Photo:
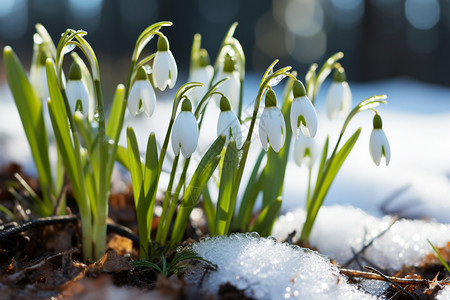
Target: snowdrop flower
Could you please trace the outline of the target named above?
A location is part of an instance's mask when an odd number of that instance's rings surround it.
[[[263,147],[266,152],[268,149],[268,144],[270,144],[275,152],[279,152],[283,146],[285,141],[286,135],[286,128],[285,121],[283,115],[277,105],[276,95],[272,89],[269,89],[266,94],[265,103],[265,107],[260,119],[259,132],[260,140]]]
[[[195,103],[193,104],[198,104],[202,98],[207,92],[209,89],[209,85],[214,73],[214,69],[210,62],[208,52],[204,49],[200,49],[200,55],[197,67],[193,68],[191,73],[189,76],[188,82],[199,82],[205,85],[202,87],[197,87],[190,90],[189,93],[190,98]]]
[[[49,96],[49,92],[47,78],[46,69],[46,65],[45,65],[47,57],[44,51],[38,53],[38,56],[36,66],[31,68],[30,73],[30,81],[37,95],[41,100],[46,102]]]
[[[128,109],[132,116],[136,116],[143,108],[144,113],[149,117],[153,114],[156,104],[156,98],[155,93],[151,84],[147,78],[147,74],[144,68],[140,68],[137,72],[136,76],[136,80],[130,90],[128,97]]]
[[[345,118],[350,111],[352,103],[352,94],[349,86],[346,80],[346,75],[344,70],[341,66],[341,68],[335,70],[333,76],[333,81],[331,85],[327,96],[326,103],[327,114],[330,119],[333,119],[339,117]]]
[[[293,86],[293,94],[294,98],[291,107],[290,114],[290,118],[292,131],[297,139],[299,137],[300,129],[306,137],[314,137],[317,131],[318,123],[316,110],[310,100],[306,95],[305,89],[303,85],[300,81],[296,80]]]
[[[220,113],[217,125],[217,136],[224,135],[226,136],[226,140],[225,144],[226,146],[231,139],[235,139],[237,148],[240,149],[243,143],[242,138],[241,126],[234,112],[231,111],[231,105],[227,97],[223,96],[220,101],[220,105],[221,113]]]
[[[156,52],[153,64],[153,78],[154,86],[163,91],[164,91],[166,87],[173,88],[175,84],[177,79],[178,71],[176,63],[172,53],[169,48],[169,44],[168,39],[164,36],[160,36],[158,40],[157,52]]]
[[[175,155],[179,155],[180,149],[182,154],[185,158],[189,158],[195,150],[197,146],[198,142],[198,127],[196,119],[192,111],[192,106],[190,100],[186,98],[183,102],[181,110],[174,123],[171,137],[172,147]]]
[[[370,152],[372,159],[378,167],[382,158],[384,155],[385,159],[386,166],[389,164],[391,155],[389,143],[385,134],[382,128],[382,121],[381,117],[376,113],[373,120],[373,130],[370,137],[370,141],[369,146]]]
[[[82,80],[82,75],[80,66],[75,62],[73,62],[70,68],[69,73],[69,79],[66,86],[66,93],[69,104],[72,112],[79,111],[85,116],[94,117],[89,115],[89,93],[86,84]]]
[[[230,54],[226,54],[224,62],[223,69],[218,72],[215,83],[229,76],[229,79],[223,82],[216,90],[224,95],[230,100],[232,108],[236,111],[239,105],[240,85],[240,81],[239,72],[236,71],[235,62]],[[220,106],[220,102],[221,96],[219,95],[215,95],[215,100],[218,106]]]
[[[295,140],[294,151],[294,159],[298,166],[302,166],[301,165],[304,161],[311,170],[317,157],[318,152],[316,143],[315,139],[306,136],[300,133],[298,138]]]

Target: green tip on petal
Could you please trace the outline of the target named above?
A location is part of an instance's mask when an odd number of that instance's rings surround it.
[[[223,71],[226,73],[232,73],[235,69],[235,62],[232,56],[227,53],[225,57]]]
[[[200,67],[205,67],[209,65],[210,65],[210,60],[209,55],[206,49],[202,48],[199,52],[199,60],[198,62]]]
[[[220,107],[221,111],[230,111],[231,109],[231,105],[229,100],[226,96],[222,96],[220,102]]]
[[[69,80],[81,80],[82,78],[82,74],[81,69],[78,63],[74,61],[71,65],[69,71]]]
[[[306,96],[306,91],[304,86],[301,81],[297,80],[296,80],[293,85],[293,94],[294,98],[298,98]]]
[[[277,105],[277,101],[275,92],[271,89],[269,89],[266,94],[265,101],[265,106],[268,107],[276,107]]]
[[[181,111],[192,111],[192,106],[191,101],[187,98],[185,98],[182,104]]]
[[[169,49],[169,43],[168,39],[164,36],[160,36],[158,40],[157,49],[157,51],[168,51]]]
[[[336,82],[345,82],[346,80],[346,73],[344,69],[345,68],[340,67],[336,69],[335,69],[333,73],[333,81]]]
[[[380,115],[379,114],[375,114],[373,121],[373,128],[376,129],[382,129],[382,120]]]
[[[48,57],[45,52],[46,51],[39,51],[38,56],[38,65],[41,66],[45,66],[46,62],[46,60]]]
[[[147,80],[147,74],[144,68],[145,67],[141,67],[137,70],[136,79],[137,80]]]

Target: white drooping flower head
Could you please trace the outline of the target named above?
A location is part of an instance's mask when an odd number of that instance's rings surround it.
[[[139,112],[143,110],[148,117],[152,116],[156,106],[156,96],[153,88],[147,76],[146,70],[142,66],[137,72],[136,79],[131,88],[128,97],[128,110],[132,116],[136,116]]]
[[[286,135],[286,127],[284,118],[282,113],[277,106],[276,96],[273,90],[269,89],[266,94],[265,103],[265,107],[262,114],[260,119],[259,130],[259,135],[261,143],[266,152],[270,143],[272,148],[275,152],[279,152],[283,146],[285,141]]]
[[[199,82],[205,85],[202,87],[197,87],[189,90],[189,96],[192,100],[194,104],[198,104],[202,98],[207,92],[209,88],[210,83],[214,74],[214,69],[210,62],[208,53],[205,49],[201,49],[199,53],[198,65],[191,70],[189,77],[188,82]]]
[[[228,144],[231,138],[236,141],[236,146],[239,150],[243,143],[242,137],[242,133],[240,123],[235,113],[231,110],[231,106],[229,100],[223,95],[220,101],[220,106],[221,112],[219,115],[217,126],[217,136],[224,135],[226,136],[226,140],[225,145],[229,145]]]
[[[45,103],[49,96],[49,92],[47,80],[46,67],[46,61],[47,57],[49,57],[46,51],[39,51],[37,55],[37,60],[35,65],[32,65],[30,72],[30,81],[38,97]]]
[[[198,127],[196,119],[192,111],[192,107],[191,103],[189,99],[185,98],[182,104],[181,112],[180,112],[175,121],[173,126],[171,138],[172,147],[175,155],[179,155],[180,151],[185,158],[189,158],[195,150],[197,146],[198,142]]]
[[[386,166],[389,164],[391,156],[390,146],[387,138],[382,128],[382,121],[381,117],[377,114],[375,114],[373,122],[373,130],[370,137],[369,148],[372,159],[377,166],[379,166],[383,156],[385,159]]]
[[[89,92],[87,86],[82,80],[82,74],[80,66],[74,61],[71,66],[69,72],[69,79],[66,85],[66,93],[68,102],[72,112],[78,111],[82,113],[84,117],[88,117],[91,121],[93,118],[93,113],[90,114],[89,106],[90,102]]]
[[[345,118],[351,110],[352,100],[352,94],[346,78],[345,70],[341,67],[334,70],[333,77],[333,81],[330,87],[326,100],[326,108],[329,119],[341,118]]]
[[[301,133],[300,133],[298,137],[295,141],[294,150],[294,159],[299,167],[304,162],[311,169],[316,161],[318,152],[317,149],[316,140],[311,137],[307,137]]]
[[[306,96],[306,92],[304,87],[302,83],[298,80],[296,80],[293,85],[293,92],[294,98],[291,106],[290,115],[291,127],[295,137],[298,138],[301,130],[306,137],[314,137],[317,131],[318,123],[317,114],[315,109],[309,98]]]
[[[176,63],[172,53],[169,48],[169,44],[168,39],[164,36],[160,36],[158,40],[158,49],[155,55],[153,66],[153,80],[154,86],[162,91],[164,91],[166,87],[173,88],[176,82],[178,74],[177,64]]]
[[[224,60],[223,69],[219,70],[218,74],[215,81],[216,82],[228,77],[229,79],[223,82],[216,90],[218,92],[226,96],[229,100],[232,108],[235,112],[237,110],[239,105],[240,85],[240,80],[239,73],[236,69],[236,65],[234,60],[232,56],[227,53]],[[217,94],[213,96],[218,106],[220,106],[220,102],[221,96]]]

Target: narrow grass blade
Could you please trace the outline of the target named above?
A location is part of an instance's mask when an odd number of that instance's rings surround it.
[[[239,229],[242,231],[246,231],[252,214],[254,205],[257,197],[262,188],[263,176],[262,171],[258,178],[259,169],[266,152],[262,149],[255,163],[251,174],[249,179],[243,196],[237,218],[235,222],[236,226],[232,225],[234,229]]]
[[[46,128],[44,120],[42,103],[36,94],[28,79],[27,74],[23,66],[11,47],[7,46],[4,49],[4,57],[3,57],[7,79],[16,104],[27,139],[29,143],[38,174],[40,184],[44,193],[44,200],[47,205],[51,206],[50,196],[46,194],[47,191],[56,196],[55,188],[53,183],[49,157],[48,152],[48,141]]]
[[[121,109],[125,94],[125,89],[124,85],[120,84],[116,87],[116,91],[113,100],[112,107],[111,107],[108,119],[106,130],[106,135],[111,138],[115,137],[118,130],[120,130],[119,126]]]
[[[430,240],[427,239],[428,242],[432,248],[438,258],[447,271],[448,272],[450,273],[450,268],[446,261],[444,259],[439,252],[435,247],[430,241]]]
[[[273,201],[266,207],[262,211],[255,222],[253,226],[251,226],[250,231],[258,232],[262,236],[268,236],[270,235],[275,221],[278,217],[280,213],[282,201],[282,197],[278,197]]]
[[[146,160],[144,168],[143,187],[145,204],[143,206],[147,213],[147,227],[148,239],[150,240],[151,231],[153,218],[153,213],[156,196],[158,185],[159,178],[158,159],[157,147],[155,134],[153,132],[149,135],[148,144],[147,142]]]
[[[213,235],[223,235],[227,234],[234,211],[235,203],[232,203],[232,189],[235,175],[237,171],[238,161],[238,153],[235,141],[231,140],[229,143],[226,150],[223,162],[221,174],[219,192],[216,211],[215,230]]]
[[[216,140],[210,147],[199,163],[183,196],[181,205],[176,218],[171,240],[174,243],[180,243],[185,230],[189,216],[195,206],[198,199],[204,187],[219,163],[220,159],[220,154],[223,148],[225,141],[225,136],[221,135]]]

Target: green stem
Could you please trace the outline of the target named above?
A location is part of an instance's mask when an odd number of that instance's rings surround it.
[[[163,208],[158,227],[157,229],[156,240],[159,244],[162,241],[160,240],[165,222],[166,220],[166,213],[169,206],[171,193],[172,193],[172,189],[178,162],[179,160],[179,155],[176,155],[173,161],[172,166],[169,182],[165,195],[163,203]]]
[[[181,189],[184,184],[186,179],[186,175],[190,160],[190,158],[189,158],[185,160],[185,161],[182,173],[179,179],[179,181],[172,199],[167,217],[165,221],[161,239],[161,245],[165,245],[170,227],[178,202],[179,195],[181,191]]]
[[[237,118],[238,117],[239,122],[241,122],[242,111],[243,101],[243,79],[241,79],[240,82],[240,92],[239,101],[238,114]]]
[[[312,172],[312,168],[309,168],[308,179],[307,191],[306,200],[306,207],[307,211],[309,210],[310,202],[311,183]]]
[[[95,90],[98,103],[99,125],[98,131],[99,151],[100,155],[99,160],[99,186],[97,202],[97,215],[94,219],[94,252],[96,260],[100,259],[104,254],[106,246],[106,233],[108,209],[108,202],[110,181],[108,176],[107,178],[107,170],[108,156],[106,144],[106,132],[104,108],[104,104],[100,80],[98,79],[94,81]]]
[[[91,205],[87,195],[87,190],[82,166],[80,142],[78,134],[65,90],[61,88],[61,93],[63,97],[71,131],[74,145],[74,149],[76,169],[79,184],[74,188],[78,190],[74,193],[77,195],[77,203],[79,207],[82,223],[83,256],[85,260],[93,257],[92,247],[93,245],[92,226]]]

